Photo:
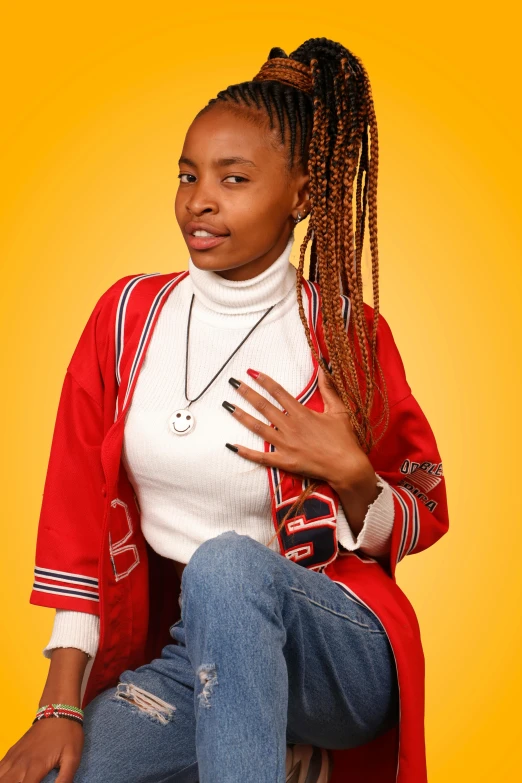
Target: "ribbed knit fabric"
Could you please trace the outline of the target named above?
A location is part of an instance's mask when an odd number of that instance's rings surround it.
[[[99,616],[85,612],[57,609],[55,615],[51,638],[43,653],[46,658],[50,658],[52,649],[59,647],[74,647],[87,653],[92,657],[97,651],[99,639]]]
[[[292,235],[281,256],[266,271],[246,281],[230,281],[215,272],[197,268],[189,257],[189,275],[175,287],[161,310],[140,372],[125,423],[122,459],[139,501],[143,534],[151,546],[162,555],[185,564],[203,541],[232,529],[267,544],[274,533],[266,468],[227,449],[225,443],[237,443],[263,452],[263,438],[246,427],[221,405],[225,399],[264,422],[270,423],[227,382],[231,376],[245,382],[277,406],[271,395],[245,373],[249,367],[263,371],[297,398],[313,374],[312,356],[299,315],[296,291],[296,270],[289,260],[294,239]],[[355,539],[340,505],[338,517],[338,540],[348,550],[359,548],[371,555],[381,555],[388,547],[395,509],[390,485],[376,474],[376,484],[383,488],[369,508],[360,535]],[[98,641],[95,615],[58,609],[52,637],[43,654],[48,658],[52,647],[73,646],[95,655]],[[188,361],[188,397],[195,400],[189,408],[196,421],[192,432],[180,436],[169,431],[168,418],[176,409],[185,408],[185,361],[187,320],[193,292],[195,297],[191,316]],[[275,305],[205,392],[205,387],[267,309]],[[279,552],[277,538],[269,547]],[[303,289],[303,304],[308,300]]]

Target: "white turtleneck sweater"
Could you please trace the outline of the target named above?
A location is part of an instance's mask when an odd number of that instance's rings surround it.
[[[160,312],[125,420],[122,459],[140,506],[142,532],[152,548],[162,555],[185,564],[201,543],[230,529],[245,534],[266,545],[274,533],[266,468],[225,448],[225,442],[241,444],[263,452],[263,437],[252,432],[221,405],[225,399],[268,423],[227,380],[231,377],[243,381],[274,403],[274,399],[245,372],[249,367],[260,370],[279,382],[296,398],[305,387],[313,373],[312,357],[299,314],[296,290],[296,269],[289,260],[294,238],[292,234],[282,255],[266,270],[248,281],[229,281],[216,272],[198,269],[189,257],[189,275],[174,288]],[[339,542],[348,550],[359,548],[369,555],[381,555],[388,547],[395,509],[390,485],[376,474],[376,483],[383,489],[370,506],[358,537],[354,537],[340,504],[337,523]],[[51,638],[43,653],[47,658],[54,647],[78,647],[94,657],[99,641],[99,616],[81,612],[57,609]],[[197,422],[191,432],[179,437],[168,428],[169,415],[188,404],[184,392],[187,318],[193,293],[195,297],[190,324],[187,383],[189,400],[197,397],[267,309],[275,305],[199,399],[189,407]],[[277,537],[269,548],[279,552]]]

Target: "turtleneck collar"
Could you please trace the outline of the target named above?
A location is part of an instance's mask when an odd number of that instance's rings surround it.
[[[255,277],[241,281],[230,281],[214,271],[198,269],[190,256],[188,264],[193,291],[198,302],[213,311],[224,314],[237,315],[262,311],[284,299],[296,283],[296,271],[289,259],[295,236],[292,234],[283,253],[265,270]]]

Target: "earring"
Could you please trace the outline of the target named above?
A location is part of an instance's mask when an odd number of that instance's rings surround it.
[[[303,218],[304,216],[302,217],[300,212],[298,212],[298,214],[297,218],[294,218],[294,220],[295,224],[299,223]]]

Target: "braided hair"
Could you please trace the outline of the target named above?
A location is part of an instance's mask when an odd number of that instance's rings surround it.
[[[340,44],[325,38],[310,38],[289,55],[277,46],[271,49],[267,60],[253,80],[231,85],[221,91],[199,112],[198,116],[219,104],[241,113],[249,112],[249,118],[261,126],[278,127],[282,144],[288,151],[287,163],[290,170],[300,167],[309,174],[311,211],[306,233],[301,246],[297,276],[297,294],[300,316],[310,348],[344,403],[360,446],[367,454],[383,435],[389,421],[389,408],[385,381],[376,353],[379,312],[377,225],[377,189],[378,143],[377,126],[369,79],[360,59]],[[302,283],[306,248],[310,242],[309,280],[320,283],[322,319],[330,366],[318,355],[312,340],[302,301]],[[365,313],[361,265],[367,208],[372,272],[373,315],[370,329]],[[309,482],[281,522],[280,529],[294,508],[300,509],[319,482]],[[381,417],[377,422],[372,420],[375,391],[382,396]],[[343,319],[341,294],[350,298],[350,315],[347,329]],[[385,419],[378,437],[375,432]],[[377,382],[377,370],[383,386]],[[353,213],[355,195],[355,221]]]

